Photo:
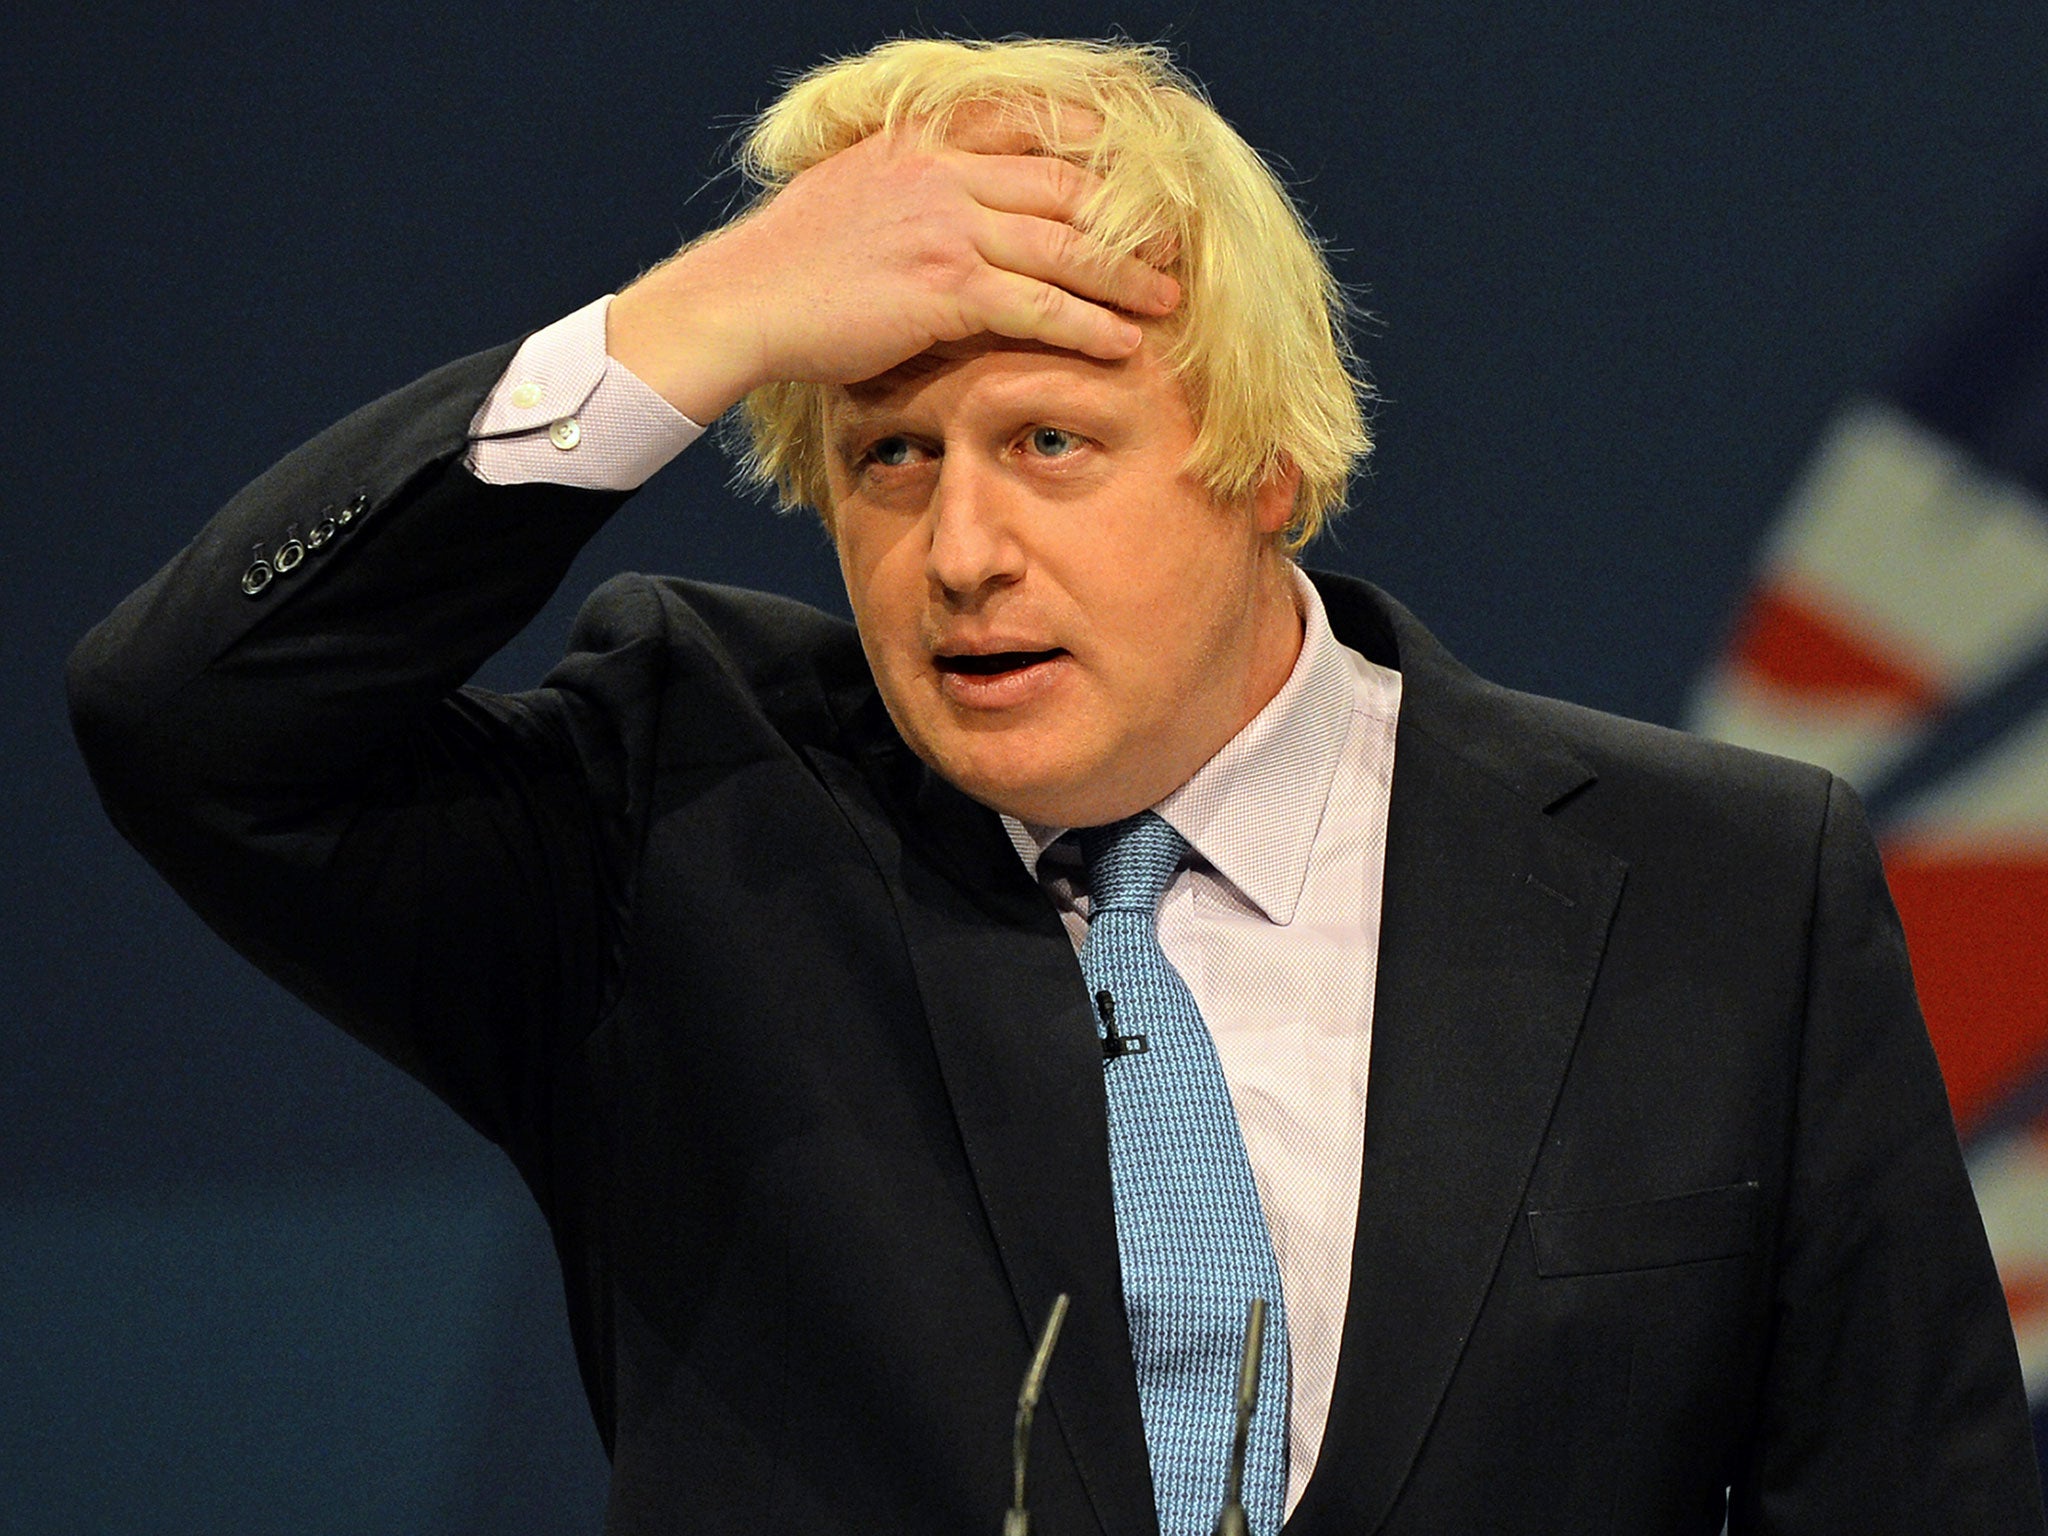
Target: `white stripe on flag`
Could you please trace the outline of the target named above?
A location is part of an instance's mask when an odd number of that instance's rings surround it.
[[[1916,663],[1951,700],[1975,692],[2032,652],[2048,624],[2048,507],[2023,487],[1985,475],[1961,452],[1891,407],[1866,403],[1845,413],[1826,440],[1777,529],[1765,559],[1765,578],[1814,595],[1883,649]]]

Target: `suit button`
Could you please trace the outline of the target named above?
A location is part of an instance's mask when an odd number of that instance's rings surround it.
[[[242,575],[240,583],[242,592],[249,597],[256,597],[266,589],[273,579],[273,569],[267,561],[260,558],[252,562]]]
[[[288,574],[297,568],[305,557],[305,547],[298,537],[296,524],[288,526],[286,537],[279,545],[272,558],[272,563],[278,575]]]
[[[318,552],[325,548],[337,535],[338,529],[334,509],[325,509],[307,531],[304,541],[309,551]]]
[[[345,531],[354,525],[366,512],[368,503],[367,492],[360,490],[335,513],[335,521],[339,529]]]

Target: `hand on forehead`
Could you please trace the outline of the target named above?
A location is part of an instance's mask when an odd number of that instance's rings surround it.
[[[1085,163],[1105,127],[1101,114],[1074,103],[1027,99],[972,101],[960,104],[949,116],[936,146],[984,157],[990,161],[982,195],[1079,228],[1078,217],[1104,179]],[[992,330],[982,330],[963,337],[940,340],[888,371],[863,383],[885,385],[929,372],[942,362],[962,360],[994,349],[1072,355],[1074,346]],[[1089,247],[1084,239],[1071,255],[1088,263],[1113,263],[1131,275],[1149,268],[1154,273],[1168,273],[1179,250],[1178,240],[1164,233],[1147,242],[1131,257],[1116,259]],[[906,123],[876,136],[899,145],[916,140],[930,123]],[[1117,305],[1129,313],[1152,309],[1151,304]],[[1034,196],[1018,190],[1035,182],[1041,188]]]
[[[948,147],[988,156],[1053,158],[1078,170],[1066,217],[1072,218],[1100,186],[1103,178],[1086,163],[1105,129],[1102,115],[1078,104],[1053,101],[975,101],[961,104],[950,119],[942,141]],[[1171,231],[1161,230],[1141,244],[1133,254],[1139,261],[1161,272],[1170,272],[1180,253],[1180,243]]]
[[[1129,357],[1144,341],[1133,317],[1164,317],[1180,302],[1180,284],[1138,256],[1108,253],[1081,228],[1082,216],[1103,185],[1100,176],[1047,144],[1085,143],[1102,132],[1101,119],[1077,107],[981,102],[962,105],[936,143],[914,121],[863,138],[799,171],[753,210],[618,296],[607,324],[611,354],[696,419],[708,419],[751,391],[773,384],[842,385],[878,376],[937,343],[956,343],[987,333],[1110,360]]]

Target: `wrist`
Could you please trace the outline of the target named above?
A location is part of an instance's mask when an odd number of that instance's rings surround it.
[[[743,298],[708,281],[692,258],[699,253],[694,248],[639,279],[615,296],[606,317],[606,352],[685,416],[700,423],[712,422],[751,390],[765,382],[759,333]]]

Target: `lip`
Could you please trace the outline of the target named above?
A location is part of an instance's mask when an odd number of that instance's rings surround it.
[[[1015,708],[1039,698],[1059,684],[1072,664],[1071,654],[1061,649],[990,646],[949,654],[953,655],[990,656],[1045,652],[1027,664],[989,673],[955,670],[937,664],[942,658],[933,659],[940,694],[953,704],[974,710],[998,710]]]

